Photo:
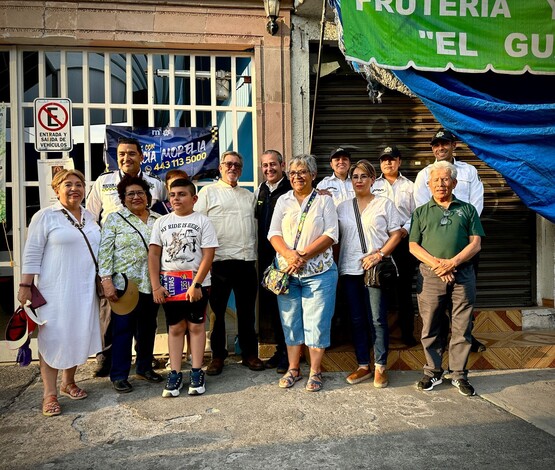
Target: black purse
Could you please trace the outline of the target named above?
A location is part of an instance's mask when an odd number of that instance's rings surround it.
[[[366,287],[383,288],[387,288],[392,286],[398,278],[398,272],[397,267],[392,257],[384,257],[379,263],[364,272],[364,283]],[[365,241],[361,219],[356,198],[353,198],[353,206],[360,240],[363,253],[367,253],[367,247]]]

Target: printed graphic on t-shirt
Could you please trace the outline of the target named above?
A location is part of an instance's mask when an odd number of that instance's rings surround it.
[[[190,228],[183,228],[177,231],[171,232],[171,241],[166,246],[165,254],[166,254],[165,262],[174,262],[181,259],[191,263],[195,258],[195,254],[197,251],[197,235],[199,231],[199,227],[196,227],[196,231]]]

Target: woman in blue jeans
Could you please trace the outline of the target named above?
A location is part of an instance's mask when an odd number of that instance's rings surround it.
[[[358,364],[358,369],[349,375],[346,380],[352,385],[373,377],[370,365],[370,344],[373,344],[375,372],[374,377],[374,387],[383,388],[389,384],[386,369],[389,343],[386,300],[381,289],[364,286],[364,270],[368,269],[390,255],[401,239],[401,218],[393,202],[385,197],[374,196],[370,191],[376,177],[375,169],[369,161],[361,160],[350,167],[349,172],[356,198],[342,202],[337,208],[340,232],[339,275],[344,287],[351,316],[354,346]],[[360,214],[362,228],[367,252],[363,252],[355,211],[355,202]]]
[[[139,301],[134,310],[126,315],[111,314],[113,335],[112,344],[112,362],[110,376],[114,389],[119,393],[127,393],[132,391],[132,386],[128,381],[132,358],[132,342],[134,336],[137,344],[136,377],[154,383],[160,382],[164,379],[152,369],[152,359],[157,323],[158,304],[154,304],[148,268],[148,245],[155,220],[161,216],[148,209],[152,199],[148,183],[141,178],[125,176],[117,186],[119,198],[124,206],[120,211],[109,214],[102,228],[102,235],[99,252],[99,269],[106,298],[113,302],[118,300],[118,290],[123,290],[124,283],[121,273],[136,282],[139,292]]]
[[[320,391],[323,386],[321,363],[325,350],[330,344],[331,321],[334,310],[337,281],[337,268],[334,262],[331,246],[337,242],[338,234],[337,215],[332,197],[317,194],[312,185],[316,175],[317,165],[313,155],[302,155],[291,159],[289,166],[289,177],[293,189],[280,197],[277,201],[268,234],[268,238],[276,251],[276,263],[279,269],[290,273],[289,294],[278,295],[278,303],[288,355],[289,369],[279,382],[280,388],[289,388],[302,378],[299,366],[301,349],[304,343],[309,349],[310,359],[310,374],[305,389],[312,392]]]

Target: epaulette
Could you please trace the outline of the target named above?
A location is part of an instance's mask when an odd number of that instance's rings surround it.
[[[106,171],[102,173],[98,176],[102,176],[114,173],[119,170],[108,170],[110,171]]]
[[[150,173],[147,173],[143,171],[143,175],[144,174],[148,176],[153,179],[155,179],[161,182],[163,181],[158,177],[158,175]]]

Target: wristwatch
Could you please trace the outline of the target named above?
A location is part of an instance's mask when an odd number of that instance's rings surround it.
[[[378,251],[379,255],[383,258],[382,259],[386,257],[385,253],[382,251]]]
[[[197,283],[194,284],[194,287],[200,289],[202,286],[202,284],[197,282]]]

